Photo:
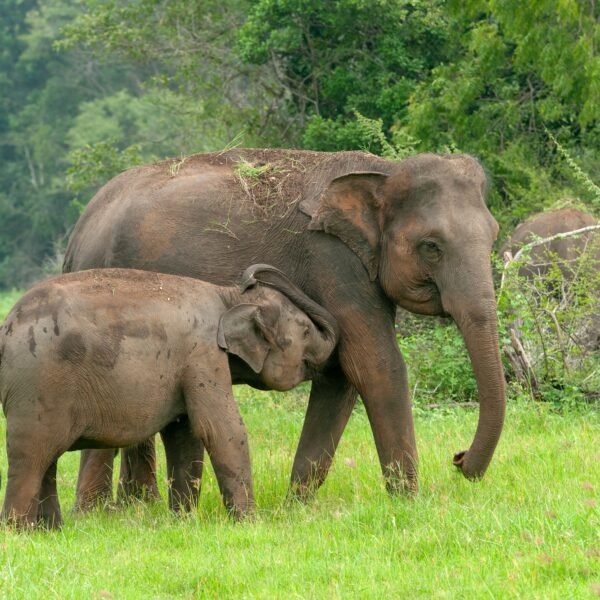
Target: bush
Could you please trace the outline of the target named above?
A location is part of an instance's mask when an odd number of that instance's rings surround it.
[[[505,266],[498,301],[502,335],[501,344],[509,363],[509,373],[524,383],[536,397],[554,401],[571,398],[580,399],[597,397],[600,386],[600,261],[600,234],[592,235],[584,253],[567,265],[556,256],[548,255],[551,265],[546,273],[536,276],[525,276],[521,269],[528,264],[527,252]],[[519,364],[515,365],[515,355],[520,352],[519,344],[524,352]]]
[[[400,330],[411,333],[398,336],[399,347],[407,363],[413,401],[419,404],[425,404],[449,402],[468,402],[477,400],[477,386],[469,357],[461,334],[457,327],[438,319],[427,317],[420,317],[402,311]]]

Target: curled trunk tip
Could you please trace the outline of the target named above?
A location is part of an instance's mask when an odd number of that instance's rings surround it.
[[[309,297],[280,270],[273,266],[265,264],[254,264],[247,268],[242,275],[240,285],[242,292],[257,284],[266,285],[283,294],[300,309],[305,312],[318,328],[330,348],[329,353],[335,346],[339,338],[339,326],[334,317],[322,306]]]

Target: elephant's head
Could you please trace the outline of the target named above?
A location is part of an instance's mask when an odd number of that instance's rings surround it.
[[[302,381],[308,379],[326,363],[335,348],[338,337],[337,323],[325,309],[310,299],[289,280],[282,272],[271,266],[259,264],[247,268],[242,277],[242,292],[237,303],[221,316],[218,331],[218,342],[220,347],[240,358],[252,368],[266,387],[282,391],[289,390]]]
[[[455,455],[454,462],[468,478],[478,478],[483,475],[492,457],[502,429],[505,409],[505,385],[498,343],[495,299],[490,261],[491,249],[499,227],[485,205],[487,181],[484,171],[475,158],[464,155],[446,156],[423,154],[408,159],[389,168],[389,172],[348,172],[330,181],[319,195],[304,200],[300,208],[312,217],[310,228],[337,236],[359,256],[371,279],[378,280],[386,295],[397,304],[413,312],[430,315],[451,315],[462,332],[473,366],[479,390],[480,412],[478,428],[470,450]]]

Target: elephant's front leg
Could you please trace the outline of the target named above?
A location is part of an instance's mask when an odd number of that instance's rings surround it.
[[[301,500],[308,500],[325,480],[338,444],[355,404],[357,392],[339,368],[334,368],[313,381],[306,415],[291,474],[291,492]]]
[[[212,374],[212,379],[208,384],[199,383],[209,379],[201,374],[193,379],[193,382],[186,385],[184,391],[186,407],[193,433],[206,446],[218,483],[225,507],[235,519],[241,519],[254,511],[254,499],[247,433],[232,392],[228,366],[226,362],[218,367],[222,374],[219,379]],[[219,364],[215,359],[214,364]]]
[[[156,500],[160,498],[156,477],[156,455],[154,437],[149,439],[137,445],[121,449],[121,463],[117,497],[118,501],[125,503],[132,499],[143,500]]]
[[[348,378],[358,390],[363,400],[372,429],[379,458],[387,489],[391,493],[402,492],[414,495],[418,489],[417,469],[418,460],[406,367],[402,356],[399,351],[393,327],[378,331],[375,327],[366,328],[356,327],[346,327],[347,334],[340,344],[340,362]]]

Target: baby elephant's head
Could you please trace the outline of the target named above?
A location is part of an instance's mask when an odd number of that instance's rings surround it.
[[[288,390],[308,378],[325,364],[336,346],[338,338],[338,328],[336,322],[329,312],[309,298],[280,271],[272,266],[259,264],[247,268],[242,277],[242,292],[240,302],[221,316],[218,331],[218,342],[220,347],[239,357],[248,364],[268,388],[283,391]]]

